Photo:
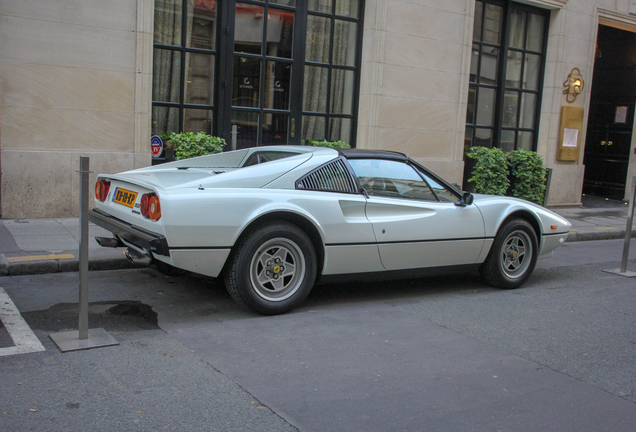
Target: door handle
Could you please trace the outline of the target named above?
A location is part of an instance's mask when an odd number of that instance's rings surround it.
[[[612,141],[608,141],[607,145],[609,146],[613,145],[613,142]]]
[[[600,145],[601,143],[601,147],[602,146],[606,145],[606,141],[601,141]]]
[[[292,118],[291,121],[291,133],[290,131],[291,138],[294,138],[295,136],[296,122],[295,118]]]

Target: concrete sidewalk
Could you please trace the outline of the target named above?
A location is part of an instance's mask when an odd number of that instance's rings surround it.
[[[67,218],[63,219],[6,219],[0,220],[0,275],[23,275],[78,271],[79,265],[79,218]],[[131,268],[136,267],[127,260],[123,254],[125,248],[112,249],[100,247],[93,238],[97,236],[113,237],[111,233],[91,223],[89,227],[89,270],[102,270]]]
[[[64,219],[34,219],[0,220],[0,275],[19,275],[77,271],[79,263],[79,218],[66,218]],[[624,238],[629,206],[621,201],[594,197],[584,197],[582,208],[552,209],[566,218],[574,225],[567,241],[603,240]],[[113,249],[100,247],[94,240],[95,236],[112,237],[111,233],[90,223],[89,232],[89,269],[94,270],[104,270],[136,267],[123,256],[124,248]]]

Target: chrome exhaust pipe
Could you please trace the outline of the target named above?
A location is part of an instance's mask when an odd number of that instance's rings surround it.
[[[124,245],[119,238],[101,237],[95,237],[95,239],[99,246],[103,247],[114,248],[120,247],[124,246]]]
[[[138,265],[142,265],[146,266],[150,264],[152,260],[151,255],[143,254],[129,247],[128,249],[124,254],[128,261],[133,264]]]

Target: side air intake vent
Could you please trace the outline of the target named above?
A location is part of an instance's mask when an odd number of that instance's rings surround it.
[[[323,191],[347,193],[358,193],[358,187],[344,163],[340,158],[321,167],[298,180],[296,183],[296,189]]]

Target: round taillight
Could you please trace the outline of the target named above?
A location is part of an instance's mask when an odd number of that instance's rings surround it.
[[[150,195],[148,194],[143,194],[141,198],[140,207],[140,211],[143,217],[149,217],[149,203]]]
[[[108,182],[102,182],[102,201],[104,201],[107,199],[109,191],[110,183]]]
[[[148,213],[149,217],[151,220],[156,221],[160,219],[161,215],[161,210],[160,205],[159,198],[155,196],[151,196],[149,199],[148,206],[149,206]]]
[[[103,202],[105,201],[108,195],[110,183],[109,182],[101,181],[97,181],[95,185],[95,198],[100,201]]]

